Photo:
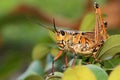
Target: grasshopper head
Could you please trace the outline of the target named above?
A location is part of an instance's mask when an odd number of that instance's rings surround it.
[[[65,42],[64,40],[66,33],[64,30],[58,30],[60,31],[56,32],[56,38],[58,47],[62,50],[64,50],[65,45],[64,41]]]
[[[56,28],[54,19],[53,18],[54,30],[54,31],[56,35],[57,44],[60,49],[63,50],[65,46],[64,41],[65,35],[66,37],[66,32],[63,30],[57,30],[57,28]]]

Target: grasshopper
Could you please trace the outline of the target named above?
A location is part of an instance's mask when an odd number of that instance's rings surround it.
[[[62,55],[64,51],[69,51],[73,53],[74,55],[74,59],[72,65],[73,67],[77,58],[77,55],[80,54],[85,56],[89,56],[87,57],[91,56],[95,59],[96,59],[96,55],[101,46],[103,45],[104,41],[106,41],[108,37],[107,30],[106,32],[107,26],[107,22],[106,22],[103,20],[101,10],[99,4],[95,2],[94,4],[95,10],[95,14],[96,20],[95,27],[94,31],[90,32],[85,32],[65,30],[58,30],[55,25],[55,20],[53,19],[54,29],[53,33],[54,32],[56,36],[57,44],[60,50],[58,54],[54,57],[52,64],[52,74],[54,74],[54,62]],[[66,54],[65,59],[65,64],[67,68],[68,66],[68,59]]]

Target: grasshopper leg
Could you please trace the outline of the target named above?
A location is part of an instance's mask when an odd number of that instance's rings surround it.
[[[74,57],[72,64],[72,68],[74,66],[77,59],[77,52],[76,54],[75,52]]]
[[[54,75],[54,62],[62,55],[63,51],[58,51],[60,52],[56,55],[58,56],[55,56],[52,62],[52,75]]]
[[[66,53],[65,55],[65,61],[66,69],[68,66],[68,57]]]

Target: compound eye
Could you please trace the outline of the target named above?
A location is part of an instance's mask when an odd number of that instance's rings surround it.
[[[105,21],[104,20],[104,24],[107,29],[107,27],[108,23]]]
[[[65,33],[62,29],[60,32],[62,35],[63,37],[65,34]]]

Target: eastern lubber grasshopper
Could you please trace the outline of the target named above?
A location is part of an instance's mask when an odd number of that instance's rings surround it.
[[[72,66],[74,65],[77,58],[77,55],[80,54],[85,56],[89,56],[87,57],[91,56],[96,60],[97,60],[96,57],[96,55],[98,51],[104,42],[108,37],[107,31],[106,30],[107,24],[108,23],[103,20],[101,10],[99,4],[95,2],[94,5],[95,8],[95,12],[96,22],[94,31],[90,32],[85,32],[65,30],[58,30],[55,25],[55,21],[53,18],[54,30],[53,32],[57,35],[56,36],[57,44],[60,50],[56,57],[54,57],[54,59],[52,63],[52,74],[54,74],[54,62],[62,55],[63,51],[69,51],[73,53],[74,55],[74,59],[72,65]],[[68,66],[68,59],[66,55],[65,57],[65,62],[67,68]],[[42,26],[44,26],[43,24]]]

